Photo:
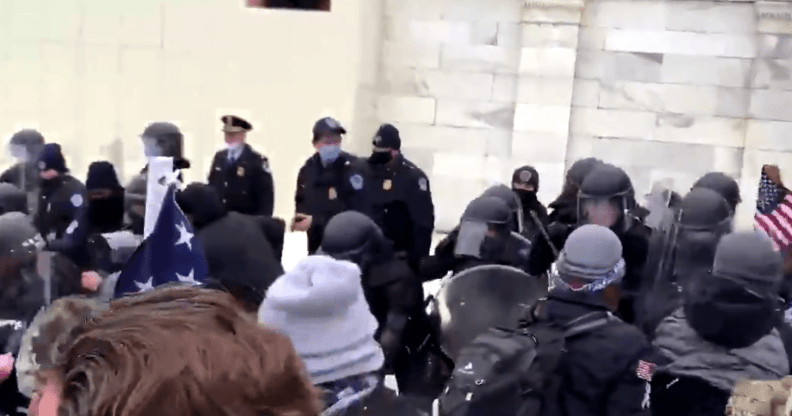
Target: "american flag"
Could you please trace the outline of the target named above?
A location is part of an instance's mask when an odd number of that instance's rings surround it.
[[[783,199],[779,199],[779,190],[784,190],[783,185],[775,182],[768,176],[763,166],[759,186],[754,226],[756,230],[761,230],[771,237],[775,249],[780,250],[792,244],[792,193],[788,193]]]
[[[656,364],[647,361],[639,360],[636,372],[637,376],[642,379],[647,381],[651,381],[656,367]]]
[[[204,282],[208,273],[208,267],[202,247],[194,237],[191,225],[175,201],[175,187],[171,185],[166,194],[153,231],[132,256],[120,275],[116,287],[115,296],[119,297],[127,294],[145,291],[166,283],[177,282],[200,284]]]

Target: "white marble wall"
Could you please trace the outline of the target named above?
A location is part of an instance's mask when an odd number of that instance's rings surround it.
[[[792,99],[792,13],[792,4],[785,2],[615,1],[587,1],[581,24],[567,162],[591,155],[627,168],[639,192],[648,190],[654,181],[671,178],[676,189],[683,193],[704,172],[716,170],[732,175],[741,182],[744,203],[739,214],[740,226],[751,225],[761,164],[778,163],[792,173],[792,113],[788,110]]]
[[[563,175],[574,78],[578,29],[582,1],[547,1],[527,4],[524,0],[496,0],[485,2],[474,0],[387,0],[385,10],[385,30],[378,113],[381,121],[394,123],[402,132],[403,152],[431,175],[437,215],[437,229],[446,230],[454,226],[466,204],[494,181],[508,182],[514,168],[531,163],[541,171],[540,197],[548,201],[558,192]]]

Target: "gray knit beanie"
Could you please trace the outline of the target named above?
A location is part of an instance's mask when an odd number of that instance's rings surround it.
[[[586,288],[591,291],[598,291],[609,285],[619,282],[625,274],[625,265],[622,255],[622,245],[619,239],[613,231],[606,227],[590,224],[581,226],[571,233],[567,240],[556,264],[559,277],[571,290],[582,290]],[[578,279],[584,282],[583,284],[573,284]]]
[[[771,240],[767,235],[758,231],[740,232],[727,235],[720,240],[716,250],[713,268],[713,275],[735,279],[748,284],[767,288],[772,290],[780,285],[783,273],[783,260],[781,254],[774,250]]]

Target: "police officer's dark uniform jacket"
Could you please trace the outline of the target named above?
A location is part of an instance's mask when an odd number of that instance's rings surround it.
[[[271,283],[284,272],[280,262],[285,224],[281,220],[277,226],[270,223],[278,221],[270,217],[253,216],[225,210],[213,188],[207,185],[195,183],[190,185],[177,195],[177,201],[184,212],[192,221],[196,230],[196,237],[203,247],[209,269],[209,274],[213,279],[217,280],[237,297],[250,306],[258,307]],[[280,237],[271,229],[280,227]]]
[[[38,210],[35,222],[37,230],[46,241],[47,249],[61,253],[68,257],[78,265],[83,267],[89,259],[86,246],[89,227],[87,212],[87,192],[85,187],[80,181],[68,174],[64,159],[59,144],[50,143],[45,146],[38,164],[41,171],[52,169],[60,173],[52,179],[42,181],[38,204]]]
[[[219,151],[215,154],[207,182],[218,191],[226,210],[245,214],[271,216],[274,208],[274,182],[267,158],[253,149],[250,145],[245,143],[238,155],[228,149]],[[250,123],[236,116],[224,116],[222,120],[226,131],[242,131],[247,132],[252,130]]]
[[[366,162],[344,151],[340,151],[335,159],[326,164],[322,160],[319,151],[308,158],[298,173],[295,197],[295,212],[312,216],[312,223],[310,228],[307,232],[309,254],[314,254],[321,244],[324,228],[331,218],[337,214],[349,210],[366,213],[368,185],[365,180],[367,173]],[[345,135],[346,131],[336,120],[325,118],[316,122],[313,131],[315,140],[323,131],[331,131]]]
[[[428,178],[422,170],[410,162],[401,153],[391,157],[391,150],[400,150],[401,142],[398,130],[390,124],[384,124],[379,129],[373,141],[375,149],[368,161],[370,176],[370,182],[368,188],[368,213],[394,245],[394,250],[408,252],[411,265],[416,268],[421,258],[429,254],[434,224],[434,207]]]

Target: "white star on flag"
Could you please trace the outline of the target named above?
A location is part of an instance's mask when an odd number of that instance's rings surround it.
[[[186,244],[190,250],[192,250],[191,241],[194,235],[188,231],[184,223],[176,224],[176,227],[180,234],[179,239],[175,244],[175,246],[182,244]]]
[[[187,276],[183,276],[177,273],[176,274],[177,279],[181,282],[188,283],[190,283],[194,285],[199,285],[200,283],[195,280],[194,279],[194,269],[191,269],[189,274]]]
[[[153,289],[153,277],[152,275],[145,283],[135,282],[135,284],[141,292],[144,292]]]

